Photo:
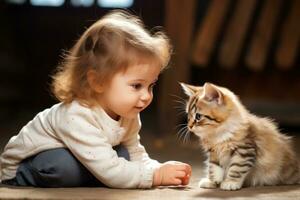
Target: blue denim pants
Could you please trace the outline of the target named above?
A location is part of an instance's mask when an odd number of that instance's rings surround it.
[[[78,161],[68,149],[64,148],[58,148],[41,152],[22,161],[19,166],[16,173],[16,177],[12,179],[2,181],[3,184],[18,186],[50,187],[93,187],[106,186],[98,180]],[[118,156],[130,160],[129,154],[127,149],[121,145],[119,145],[114,147],[114,150],[117,152]]]

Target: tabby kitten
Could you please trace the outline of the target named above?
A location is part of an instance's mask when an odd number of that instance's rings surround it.
[[[280,133],[274,123],[267,119],[258,117],[248,112],[235,94],[226,88],[217,86],[206,82],[203,87],[199,87],[181,83],[183,90],[189,97],[186,107],[186,111],[188,114],[188,129],[200,138],[201,144],[208,157],[207,177],[202,179],[199,183],[199,187],[204,188],[215,188],[219,186],[224,190],[237,190],[244,186],[256,186],[286,184],[300,184],[300,168],[295,154],[292,149],[290,138]]]

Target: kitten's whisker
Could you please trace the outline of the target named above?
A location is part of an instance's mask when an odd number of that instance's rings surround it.
[[[174,102],[185,103],[187,102],[187,100],[181,99],[173,99]]]
[[[180,106],[176,106],[172,107],[179,111],[183,111],[186,112],[186,107],[184,106],[178,105]]]
[[[174,106],[174,108],[181,110],[184,110],[185,112],[185,107],[178,106]]]
[[[188,130],[188,134],[189,138],[188,136],[189,142],[191,142],[191,137],[192,133]]]
[[[186,123],[182,123],[180,124],[179,124],[175,126],[176,128],[176,129],[180,127],[185,126],[188,124]]]
[[[190,137],[190,133],[187,128],[185,131],[185,137],[183,142],[185,143],[183,144],[187,144],[191,141],[189,139]]]
[[[184,126],[180,128],[178,132],[180,134],[182,134],[184,131],[186,127],[187,126]]]
[[[186,135],[188,132],[187,126],[185,126],[181,128],[178,133],[179,136],[178,140],[179,138],[179,142],[183,136],[183,143],[187,142],[186,141]]]
[[[179,107],[175,109],[178,110],[178,112],[182,112],[186,113],[185,109],[179,108]]]
[[[177,110],[178,110],[179,114],[178,112],[177,116],[181,115],[185,115],[186,114],[186,110],[185,105],[181,105],[173,107]]]
[[[175,115],[178,116],[186,116],[186,112],[182,111],[180,112],[179,112]]]
[[[185,127],[182,134],[183,136],[183,141],[182,139],[183,144],[185,144],[186,138],[186,127]]]
[[[175,95],[172,96],[178,98],[172,101],[176,103],[177,103],[185,107],[187,102],[187,100],[185,100],[182,98]]]
[[[181,138],[183,135],[182,133],[184,133],[185,127],[185,126],[181,128],[180,129],[177,133],[177,136],[180,142]]]
[[[172,101],[181,105],[186,106],[186,102],[175,100]]]
[[[186,131],[185,136],[186,134],[185,141],[186,143],[184,144],[188,144],[189,142],[190,137],[190,133],[187,128]]]
[[[180,100],[186,101],[187,100],[177,95],[172,94],[168,94],[172,97],[174,97]]]

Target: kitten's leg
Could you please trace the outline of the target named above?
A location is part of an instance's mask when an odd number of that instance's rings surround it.
[[[209,165],[209,179],[216,183],[216,184],[220,184],[223,180],[224,176],[224,170],[218,163],[210,162]]]
[[[208,176],[205,178],[201,179],[199,183],[199,187],[204,188],[216,188],[223,180],[224,175],[224,171],[222,167],[216,162],[211,161],[209,162],[208,171]]]
[[[236,152],[233,153],[229,167],[225,177],[225,180],[221,183],[220,188],[224,190],[236,190],[240,189],[243,185],[245,179],[251,169],[254,165],[256,158],[256,153],[255,148],[241,148],[234,151]]]
[[[217,188],[217,183],[213,181],[213,174],[214,174],[212,165],[209,161],[208,168],[207,177],[201,179],[199,182],[198,186],[201,188],[206,188],[210,189]]]

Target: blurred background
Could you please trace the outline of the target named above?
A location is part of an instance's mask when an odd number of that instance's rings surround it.
[[[151,106],[141,114],[144,127],[149,137],[161,138],[166,137],[174,137],[180,130],[181,124],[185,122],[185,116],[180,114],[184,108],[180,103],[185,99],[178,82],[184,82],[196,85],[201,85],[205,82],[210,82],[227,87],[237,94],[250,111],[262,116],[269,116],[279,123],[281,129],[287,132],[295,133],[300,132],[300,63],[299,54],[300,32],[300,0],[167,0],[1,0],[0,5],[0,104],[0,148],[4,145],[12,135],[16,134],[21,128],[39,112],[57,102],[50,92],[51,74],[61,59],[63,50],[69,50],[86,28],[110,10],[118,8],[126,9],[139,16],[150,30],[158,26],[162,27],[170,37],[174,48],[170,68],[162,74],[155,89],[155,97]],[[162,141],[156,141],[156,146],[162,146]]]

